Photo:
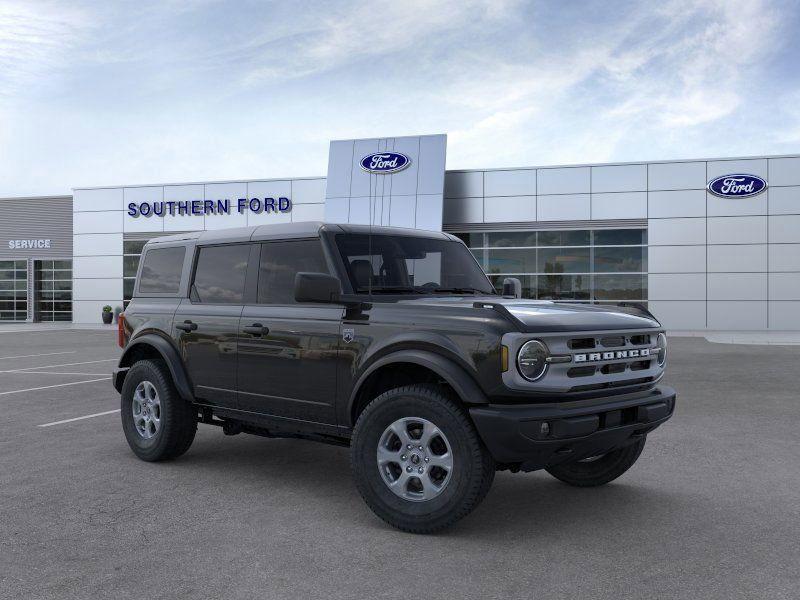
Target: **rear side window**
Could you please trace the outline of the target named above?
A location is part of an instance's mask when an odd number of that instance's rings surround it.
[[[146,252],[142,267],[138,290],[140,294],[156,293],[161,294],[178,294],[185,253],[185,247],[172,247],[151,249]]]
[[[197,261],[192,296],[203,303],[220,304],[242,304],[243,300],[247,267],[250,250],[250,244],[233,245],[206,247],[200,249]]]
[[[298,241],[262,243],[258,286],[258,304],[295,304],[294,289],[295,275],[299,272],[328,273],[329,271],[321,249],[321,242],[317,240],[302,240]]]

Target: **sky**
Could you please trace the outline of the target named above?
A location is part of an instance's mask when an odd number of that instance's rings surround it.
[[[800,153],[800,0],[667,0],[639,2],[460,0],[373,2],[163,0],[158,2],[0,0],[0,197],[71,193],[72,187],[326,175],[329,140],[447,133],[447,169],[528,166]]]

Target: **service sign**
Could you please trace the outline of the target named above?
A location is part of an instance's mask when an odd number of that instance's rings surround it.
[[[17,239],[15,240],[9,240],[8,245],[9,249],[47,249],[51,248],[51,239]]]
[[[361,168],[365,171],[374,174],[382,174],[382,175],[395,173],[408,167],[411,163],[411,159],[407,156],[401,153],[386,151],[388,152],[382,152],[370,154],[362,158],[360,162]]]
[[[707,187],[708,191],[717,196],[725,198],[745,198],[757,195],[767,189],[768,185],[766,181],[758,176],[746,174],[732,174],[720,176],[714,179],[709,182]]]

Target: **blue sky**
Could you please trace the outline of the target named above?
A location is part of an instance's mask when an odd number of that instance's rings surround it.
[[[79,186],[325,175],[329,139],[447,132],[449,169],[790,153],[800,153],[800,3],[795,0],[664,0],[657,2],[535,2],[460,0],[385,2],[290,2],[183,0],[152,2],[107,2],[0,0],[0,197],[62,193]]]

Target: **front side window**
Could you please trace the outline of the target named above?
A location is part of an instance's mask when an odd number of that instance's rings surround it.
[[[433,238],[404,236],[357,234],[340,234],[335,237],[337,245],[356,293],[471,293],[494,294],[494,289],[466,247],[461,242]]]
[[[250,251],[250,244],[230,245],[206,247],[201,248],[199,252],[192,291],[192,296],[195,301],[212,304],[242,304],[243,300],[247,268]]]
[[[139,293],[144,294],[154,293],[159,294],[178,294],[185,253],[185,247],[178,247],[149,249],[145,255],[139,283]]]
[[[299,272],[328,273],[329,271],[323,255],[320,240],[299,240],[301,241],[271,242],[262,244],[261,251],[258,287],[258,304],[295,304],[294,287],[295,276]]]

